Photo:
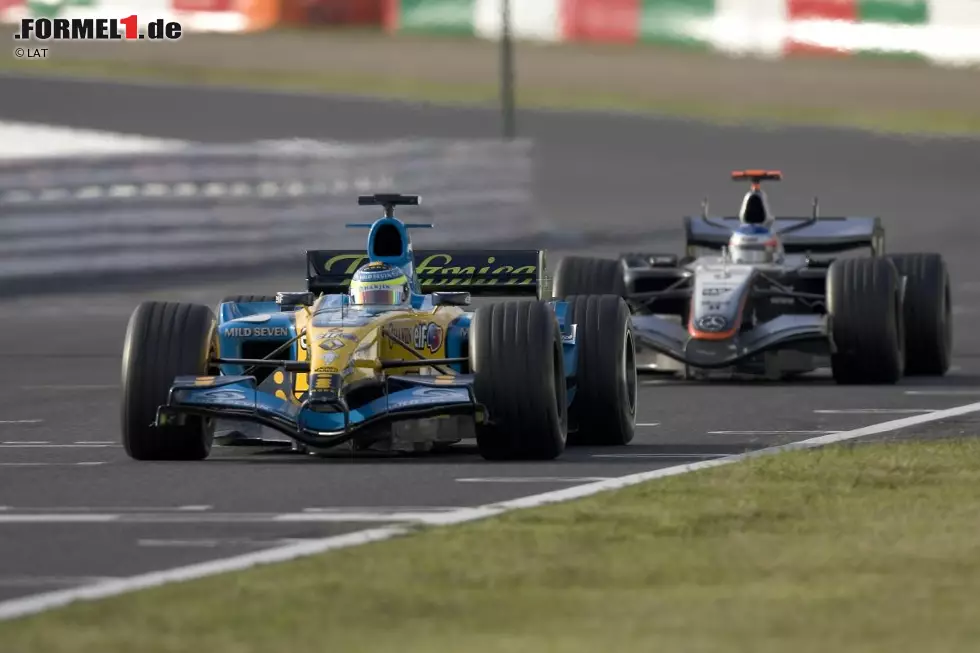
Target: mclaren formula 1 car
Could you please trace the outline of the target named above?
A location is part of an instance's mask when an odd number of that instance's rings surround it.
[[[884,228],[877,217],[820,217],[816,198],[809,217],[774,217],[760,183],[782,179],[779,171],[751,170],[732,173],[733,179],[751,183],[738,216],[710,217],[706,200],[700,217],[685,217],[686,249],[685,254],[622,254],[618,260],[572,257],[561,260],[554,277],[554,296],[610,293],[626,298],[631,308],[640,369],[673,373],[689,378],[740,377],[779,379],[829,367],[837,383],[895,383],[905,375],[943,375],[949,369],[952,337],[950,281],[943,257],[931,253],[884,254]]]
[[[266,297],[243,297],[220,304],[217,314],[204,305],[146,302],[137,307],[130,320],[124,344],[122,438],[127,454],[139,460],[203,459],[210,454],[216,420],[244,421],[270,428],[288,438],[296,450],[314,453],[344,445],[356,450],[424,451],[473,438],[485,459],[554,459],[571,443],[626,444],[633,438],[637,394],[634,344],[628,305],[614,296],[581,296],[563,301],[542,300],[543,251],[413,251],[408,229],[432,225],[405,224],[394,216],[394,206],[419,204],[418,196],[376,195],[359,198],[360,205],[383,205],[385,216],[370,224],[348,226],[370,228],[366,251],[308,250],[307,290]],[[376,306],[354,299],[350,281],[363,266],[397,271],[406,291],[401,304]],[[467,312],[472,296],[525,296],[525,300],[488,303]]]

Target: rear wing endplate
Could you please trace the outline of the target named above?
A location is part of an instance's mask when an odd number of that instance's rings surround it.
[[[423,294],[444,290],[469,292],[474,296],[519,296],[540,297],[545,264],[545,253],[541,250],[420,250],[413,253],[415,274]],[[316,294],[336,294],[348,292],[350,281],[357,270],[370,261],[364,250],[308,250],[307,255],[307,277],[308,289]]]
[[[821,216],[810,225],[796,229],[781,237],[785,253],[840,253],[869,247],[874,255],[884,254],[884,230],[879,217],[825,217]],[[716,223],[734,230],[741,224],[737,216],[714,217],[686,216],[684,220],[688,256],[696,256],[694,248],[719,249],[728,245],[732,231],[711,224]],[[777,233],[786,229],[813,220],[813,217],[777,217],[772,228]]]

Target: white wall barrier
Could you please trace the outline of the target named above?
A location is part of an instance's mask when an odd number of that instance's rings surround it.
[[[405,220],[433,222],[436,228],[413,232],[416,247],[465,247],[514,242],[548,229],[532,205],[532,146],[529,142],[463,141],[430,140],[358,145],[325,142],[275,141],[234,145],[156,144],[147,151],[78,156],[67,155],[0,160],[0,291],[15,292],[92,280],[168,274],[181,271],[233,270],[286,264],[302,278],[306,249],[365,246],[366,231],[343,228],[346,222],[368,222],[379,217],[377,209],[357,206],[357,195],[379,192],[398,192],[422,195],[422,206],[401,208]]]

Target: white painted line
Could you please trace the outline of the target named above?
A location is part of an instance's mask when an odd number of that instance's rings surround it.
[[[7,445],[40,445],[49,444],[49,441],[3,441],[2,444]]]
[[[458,482],[465,483],[583,483],[609,480],[610,477],[479,477],[475,478],[460,478],[454,479]]]
[[[660,453],[638,453],[632,454],[625,453],[621,454],[592,454],[592,458],[627,458],[648,459],[684,459],[707,458],[718,458],[733,455],[725,453],[711,454],[707,453],[699,454],[698,453],[684,454],[678,453],[674,454]]]
[[[137,506],[82,506],[24,507],[2,506],[0,510],[8,513],[12,511],[23,514],[60,514],[83,513],[142,513],[146,514],[161,513],[182,513],[190,511],[208,510],[210,506],[147,507]]]
[[[980,402],[930,413],[897,419],[843,432],[834,433],[727,457],[656,469],[586,485],[582,485],[468,509],[444,515],[434,515],[427,521],[427,525],[446,525],[477,520],[511,511],[563,502],[629,486],[648,481],[726,465],[753,458],[789,451],[807,449],[888,432],[980,411]],[[0,603],[0,619],[3,614],[3,607]]]
[[[102,582],[91,585],[16,599],[0,603],[0,619],[8,619],[39,612],[80,600],[89,600],[107,597],[175,582],[185,581],[221,573],[245,569],[258,565],[291,560],[333,550],[389,539],[410,532],[406,527],[393,526],[366,530],[354,533],[320,539],[188,566],[126,578]]]
[[[720,431],[708,431],[707,434],[730,435],[792,435],[815,434],[826,434],[840,432],[829,430],[722,430]]]
[[[913,390],[905,391],[905,395],[922,396],[975,396],[980,395],[980,389],[958,390],[950,389],[948,390]]]
[[[77,441],[73,444],[86,445],[115,445],[118,444],[114,441]]]
[[[59,466],[94,466],[106,464],[105,461],[99,461],[97,462],[0,462],[0,466],[9,467],[36,467]]]
[[[0,524],[46,523],[51,524],[78,523],[106,523],[118,520],[122,516],[117,514],[15,514],[5,513],[0,515]]]
[[[411,533],[412,529],[405,525],[375,528],[337,536],[333,536],[167,570],[97,583],[83,587],[57,591],[0,602],[0,619],[11,619],[41,612],[82,600],[94,600],[177,582],[181,582],[319,554],[324,552],[386,540]],[[980,411],[980,402],[930,413],[901,418],[848,431],[835,433],[728,457],[663,468],[487,505],[440,514],[428,514],[425,523],[432,526],[462,523],[486,518],[512,511],[568,501],[653,480],[722,466],[753,458],[793,450],[807,449],[888,432]]]
[[[814,413],[827,414],[904,414],[925,413],[938,412],[938,409],[886,408],[868,408],[864,409],[817,409],[813,411]]]
[[[660,425],[660,423],[637,423],[636,426],[641,427],[655,427]]]
[[[303,522],[312,523],[379,523],[398,522],[423,524],[436,513],[430,511],[414,512],[317,512],[282,513],[222,513],[175,511],[163,512],[142,512],[120,511],[84,512],[71,510],[62,512],[37,511],[27,512],[3,511],[0,515],[0,524],[43,523],[47,524],[80,523],[157,524],[268,524]]]
[[[36,424],[44,421],[40,419],[26,419],[24,420],[0,420],[0,424],[6,425],[19,424]]]

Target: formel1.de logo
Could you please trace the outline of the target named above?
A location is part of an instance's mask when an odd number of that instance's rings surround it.
[[[131,40],[175,41],[181,39],[182,27],[180,23],[175,21],[167,21],[162,18],[145,21],[145,29],[140,30],[140,20],[136,14],[121,18],[54,18],[42,17],[21,19],[19,29],[14,35],[14,40],[49,41],[66,41],[91,40],[96,41]]]

